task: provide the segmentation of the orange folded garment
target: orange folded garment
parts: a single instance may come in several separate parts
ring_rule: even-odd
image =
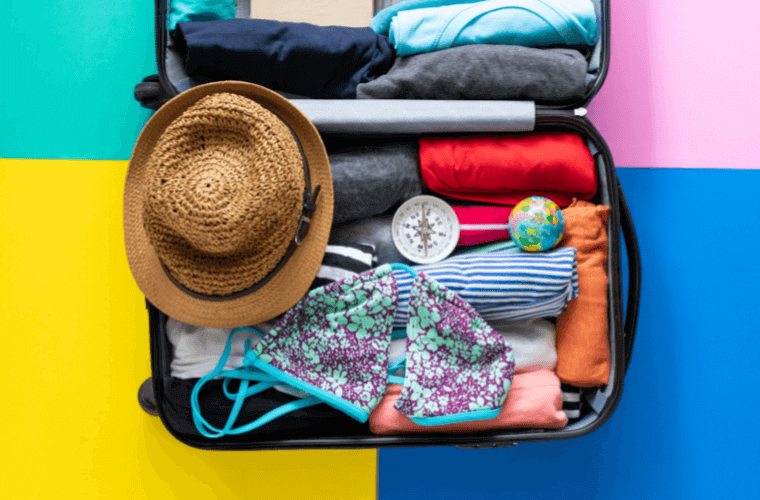
[[[581,387],[597,387],[608,383],[610,368],[610,350],[608,337],[607,290],[607,266],[608,246],[607,231],[609,207],[595,205],[589,202],[574,200],[570,206],[562,211],[565,222],[565,230],[561,245],[576,247],[577,255],[579,296],[569,302],[565,310],[557,319],[557,374],[562,382]]]
[[[414,423],[410,418],[397,411],[393,406],[403,387],[397,384],[389,384],[382,400],[369,416],[369,424],[371,432],[381,435],[391,434],[444,432],[455,433],[472,432],[495,429],[518,428],[542,428],[551,429],[564,427],[567,423],[567,416],[562,410],[562,398],[559,379],[551,370],[542,369],[531,372],[514,375],[510,390],[499,414],[494,419],[464,422],[435,426],[425,426]]]

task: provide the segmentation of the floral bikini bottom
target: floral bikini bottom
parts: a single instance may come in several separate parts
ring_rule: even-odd
[[[398,288],[392,269],[403,269],[415,276],[409,303],[409,319],[405,331],[407,340],[403,389],[395,405],[397,410],[420,425],[440,425],[471,420],[492,419],[498,414],[512,382],[514,367],[512,349],[506,340],[492,329],[471,306],[457,295],[422,273],[402,264],[387,264],[361,274],[312,290],[284,315],[266,336],[249,327],[234,329],[216,368],[197,382],[191,394],[191,404],[194,423],[201,434],[210,438],[244,433],[257,428],[288,412],[320,403],[331,405],[363,423],[383,397],[390,376],[401,364],[389,365],[388,356],[393,330],[393,323],[398,303]],[[310,395],[305,398],[285,404],[247,424],[233,427],[246,397],[283,383]],[[203,384],[217,377],[224,378],[224,393],[235,402],[225,426],[220,429],[212,426],[202,417],[198,397]],[[243,365],[233,370],[224,370],[235,333],[245,330],[254,330],[265,339],[252,348],[247,340]],[[240,381],[237,392],[230,392],[229,383],[233,378]]]

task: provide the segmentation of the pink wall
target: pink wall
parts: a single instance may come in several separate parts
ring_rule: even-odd
[[[589,107],[589,116],[607,140],[612,151],[616,166],[686,168],[760,168],[760,14],[760,3],[746,0],[723,2],[719,0],[612,0],[611,18],[612,32],[610,69],[602,89]]]

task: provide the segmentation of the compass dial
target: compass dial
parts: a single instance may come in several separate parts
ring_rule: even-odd
[[[459,227],[458,220],[454,211],[446,202],[433,196],[421,195],[407,201],[395,213],[392,224],[392,234],[394,242],[399,252],[408,259],[417,263],[426,264],[440,261],[448,256],[456,247],[459,237]]]

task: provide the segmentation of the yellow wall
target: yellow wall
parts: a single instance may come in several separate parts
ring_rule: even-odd
[[[131,276],[124,251],[122,225],[122,190],[127,167],[126,161],[0,160],[0,305],[2,324],[0,352],[4,389],[0,423],[0,489],[2,498],[257,498],[376,498],[376,452],[368,451],[209,452],[192,449],[176,441],[157,419],[142,412],[136,400],[137,388],[150,374],[147,314],[144,299]]]

